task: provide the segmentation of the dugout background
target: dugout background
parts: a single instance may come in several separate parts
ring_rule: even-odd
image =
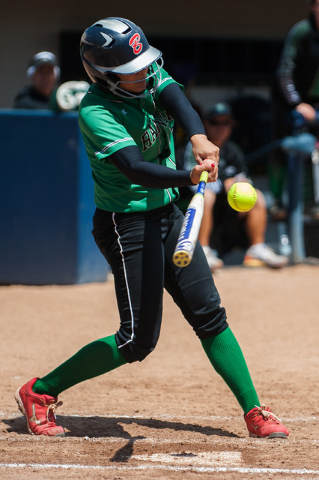
[[[50,3],[45,3],[39,0],[18,0],[14,2],[7,2],[1,7],[0,26],[1,49],[0,58],[1,69],[0,88],[0,108],[10,108],[17,91],[27,83],[26,72],[29,59],[36,53],[42,50],[52,51],[58,55],[62,68],[62,79],[77,79],[79,62],[78,51],[79,37],[85,28],[101,18],[108,16],[120,16],[130,19],[140,25],[149,37],[166,38],[173,47],[171,53],[183,51],[185,57],[197,55],[205,50],[205,55],[201,62],[198,87],[209,84],[208,94],[212,95],[223,86],[233,87],[236,80],[240,79],[242,88],[247,85],[261,90],[261,95],[267,95],[268,72],[263,71],[263,63],[259,53],[254,48],[258,42],[264,42],[264,48],[259,50],[264,55],[269,68],[274,68],[274,64],[269,65],[269,59],[277,60],[278,48],[290,27],[307,14],[307,0],[271,0],[264,2],[245,0],[200,0],[196,2],[176,0],[172,1],[165,0],[148,2],[123,0],[115,5],[95,0],[88,2],[81,0],[56,0]],[[204,39],[216,41],[204,43]],[[198,96],[200,102],[202,98],[200,90]],[[182,46],[177,42],[183,38]],[[207,90],[203,91],[207,99]],[[171,54],[171,62],[175,62]],[[230,71],[235,66],[235,72]]]
[[[80,61],[79,43],[82,32],[95,21],[108,16],[120,16],[132,20],[144,30],[151,44],[163,51],[166,69],[180,82],[191,86],[189,96],[200,108],[205,108],[209,102],[231,100],[235,113],[241,112],[240,127],[235,138],[246,154],[270,142],[270,124],[269,111],[270,89],[286,35],[290,27],[308,15],[308,0],[269,0],[265,2],[246,0],[199,0],[195,3],[187,0],[151,2],[122,0],[116,6],[95,0],[88,2],[81,0],[56,0],[48,5],[38,0],[31,0],[27,3],[23,0],[2,4],[0,20],[0,37],[1,41],[0,58],[1,71],[0,84],[0,109],[11,109],[16,93],[28,82],[26,72],[30,58],[39,51],[48,50],[57,54],[61,68],[61,83],[70,80],[88,80]],[[252,172],[262,183],[254,184],[266,193],[267,187],[264,168],[261,164]],[[13,129],[12,133],[21,144],[21,134]],[[5,139],[4,130],[0,132],[0,138]],[[40,131],[34,131],[34,135],[41,135]],[[76,267],[83,265],[77,261]],[[79,277],[78,271],[74,276]]]

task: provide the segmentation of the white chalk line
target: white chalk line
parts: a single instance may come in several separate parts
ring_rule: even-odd
[[[168,464],[176,466],[188,466],[192,465],[192,467],[203,466],[209,467],[218,466],[229,466],[234,467],[243,464],[242,453],[233,451],[206,452],[188,453],[182,452],[184,453],[177,452],[164,453],[160,453],[132,455],[130,459],[139,461],[150,462],[150,461],[162,464]]]
[[[98,415],[97,414],[87,415],[72,414],[70,415],[58,415],[58,417],[63,418],[63,416],[69,417],[90,418],[108,418],[127,419],[154,420],[158,419],[163,420],[194,420],[201,421],[208,420],[212,421],[216,420],[231,421],[242,421],[244,416],[217,416],[213,415],[209,416],[203,416],[189,415],[185,416],[181,415],[158,414],[152,414],[151,416],[135,415],[124,415],[120,414]],[[283,422],[306,422],[315,421],[319,420],[319,417],[314,416],[306,417],[299,416],[290,418],[279,416]],[[23,416],[17,412],[11,413],[0,412],[0,417],[5,417],[9,419],[17,418]]]
[[[160,465],[148,465],[126,466],[112,466],[90,465],[68,464],[60,464],[10,463],[0,463],[0,468],[7,469],[31,468],[34,469],[54,469],[77,470],[91,470],[114,471],[126,471],[149,470],[156,470],[181,471],[181,472],[190,471],[201,473],[228,473],[235,472],[243,474],[254,474],[265,473],[274,474],[307,475],[319,475],[319,470],[301,469],[289,469],[267,468],[232,467],[198,467],[186,466]]]

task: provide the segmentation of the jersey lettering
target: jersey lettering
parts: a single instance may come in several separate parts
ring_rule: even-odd
[[[147,150],[149,148],[155,143],[159,133],[151,124],[148,124],[147,129],[141,138],[143,145],[143,152]]]
[[[166,127],[169,126],[168,118],[167,115],[163,115],[160,111],[156,110],[154,113],[154,119],[157,124],[162,125]]]
[[[137,33],[135,33],[130,39],[129,44],[133,49],[134,54],[136,54],[136,55],[140,53],[143,47],[142,43],[138,42],[140,41],[140,35]]]

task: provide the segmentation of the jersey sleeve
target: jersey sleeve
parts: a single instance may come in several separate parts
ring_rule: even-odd
[[[108,157],[124,147],[133,146],[137,146],[134,140],[120,121],[115,113],[101,106],[95,108],[85,114],[79,116],[79,124],[83,137],[84,142],[87,148],[94,153],[95,158],[101,161],[106,161],[107,157]]]
[[[165,87],[173,83],[178,85],[182,90],[184,89],[183,85],[180,84],[173,79],[163,67],[160,71],[161,77],[160,84],[155,93],[155,98],[156,102],[159,102],[159,98],[160,94]]]

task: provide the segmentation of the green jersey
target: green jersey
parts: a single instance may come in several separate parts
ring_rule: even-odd
[[[176,170],[173,134],[174,121],[160,105],[158,100],[160,92],[168,85],[176,82],[161,68],[162,80],[154,95],[150,95],[144,98],[122,98],[111,93],[101,91],[96,85],[92,85],[82,100],[79,112],[79,125],[90,162],[94,181],[94,192],[96,206],[104,210],[115,212],[133,212],[151,210],[165,205],[177,199],[179,195],[177,188],[160,189],[148,188],[133,183],[110,162],[108,156],[127,146],[137,146],[145,161],[163,165]]]

